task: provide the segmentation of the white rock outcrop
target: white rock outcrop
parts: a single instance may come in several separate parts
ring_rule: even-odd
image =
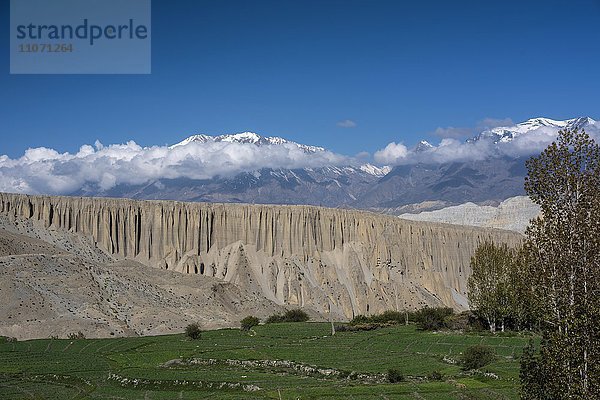
[[[530,220],[536,217],[540,214],[540,207],[532,202],[527,196],[517,196],[505,200],[496,207],[492,206],[482,206],[470,202],[455,206],[446,207],[438,210],[415,213],[406,213],[399,215],[400,218],[417,221],[424,221],[437,222],[461,225],[484,227],[510,230],[523,233],[528,225]]]

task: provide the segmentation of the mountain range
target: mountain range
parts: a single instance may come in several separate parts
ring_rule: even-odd
[[[565,120],[557,120],[541,118],[533,118],[517,124],[513,126],[503,127],[497,127],[485,130],[470,141],[490,139],[497,143],[507,143],[521,136],[541,128],[548,128],[557,131],[561,129],[575,129],[598,128],[598,122],[589,117],[582,117]]]
[[[337,164],[299,168],[260,168],[229,175],[218,175],[203,179],[181,177],[156,179],[139,184],[118,184],[104,191],[94,186],[87,186],[68,194],[134,198],[213,202],[260,203],[269,204],[301,204],[376,210],[395,213],[437,209],[447,206],[471,202],[486,205],[497,205],[507,198],[524,194],[523,184],[526,173],[525,160],[546,146],[562,128],[576,128],[596,132],[600,131],[600,123],[588,117],[560,121],[547,118],[535,118],[510,126],[496,127],[484,130],[465,142],[444,139],[438,146],[422,140],[393,165],[377,165],[350,160],[344,165]],[[197,144],[233,143],[287,150],[299,149],[303,154],[316,155],[327,153],[326,148],[297,143],[280,137],[267,137],[251,132],[215,136],[198,134],[187,137],[183,141],[169,146],[170,150]]]

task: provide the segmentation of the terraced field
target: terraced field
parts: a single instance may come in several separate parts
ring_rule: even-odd
[[[195,399],[208,398],[231,399],[440,399],[518,399],[518,355],[528,339],[518,337],[419,332],[412,326],[391,327],[367,332],[340,332],[330,337],[330,325],[322,323],[285,323],[259,326],[249,333],[231,329],[204,332],[199,340],[191,341],[180,335],[130,338],[61,340],[51,339],[0,343],[0,399]],[[495,362],[476,373],[465,373],[453,362],[468,346],[480,343],[492,346],[498,356]],[[393,384],[386,381],[386,371],[392,367],[404,374],[404,381]],[[434,371],[442,374],[442,380],[433,379]]]

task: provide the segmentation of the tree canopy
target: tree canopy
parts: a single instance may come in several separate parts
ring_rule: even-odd
[[[541,324],[543,338],[539,356],[532,355],[522,364],[523,390],[523,398],[556,399],[582,399],[599,398],[600,394],[600,147],[586,133],[575,130],[564,130],[559,133],[557,140],[539,155],[527,161],[528,175],[524,186],[530,198],[541,207],[542,216],[532,221],[526,233],[527,238],[524,244],[524,255],[537,305],[536,312]],[[538,393],[531,392],[537,387]],[[540,381],[546,382],[540,386]]]
[[[486,320],[491,332],[495,332],[498,322],[504,331],[504,325],[511,312],[512,299],[510,273],[514,259],[514,250],[509,248],[506,244],[497,245],[489,241],[484,241],[476,250],[470,264],[472,273],[468,280],[468,290],[470,307]]]

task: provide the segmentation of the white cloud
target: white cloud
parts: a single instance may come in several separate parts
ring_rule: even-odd
[[[408,148],[404,144],[398,143],[393,142],[388,144],[385,148],[374,153],[374,158],[376,162],[386,165],[392,164],[393,165],[401,163],[409,154]]]
[[[514,124],[510,118],[500,118],[502,119],[488,117],[477,122],[476,126],[472,127],[438,127],[430,134],[442,138],[465,138],[476,135],[480,132],[497,127],[506,126],[513,126]]]
[[[550,127],[541,127],[526,134],[518,136],[508,143],[503,143],[498,146],[500,151],[504,154],[508,155],[512,154],[520,156],[523,155],[527,155],[541,151],[556,139],[558,130]],[[596,130],[592,128],[588,133],[595,135]]]
[[[489,118],[485,118],[477,123],[477,130],[480,131],[491,129],[498,127],[504,127],[513,126],[514,124],[511,118],[503,118],[499,119],[495,118],[491,118],[487,117]]]
[[[363,151],[361,151],[355,155],[355,158],[361,160],[366,160],[370,159],[371,156],[369,152]]]
[[[193,143],[172,148],[164,146],[142,147],[132,141],[123,144],[103,145],[97,141],[94,146],[83,145],[76,154],[60,153],[55,150],[42,147],[27,150],[22,157],[15,159],[0,155],[0,191],[32,193],[65,194],[87,187],[108,190],[120,184],[143,184],[152,182],[162,178],[172,179],[176,178],[209,179],[218,176],[231,176],[244,171],[251,171],[263,168],[314,168],[333,165],[350,165],[355,163],[353,158],[326,151],[306,152],[293,143],[257,146],[253,144],[223,142]]]
[[[474,131],[472,128],[463,128],[447,127],[443,128],[439,127],[434,131],[433,130],[432,135],[442,138],[458,138],[467,137],[473,135]]]
[[[343,120],[336,123],[337,126],[343,128],[353,128],[357,126],[357,124],[355,121],[348,119]]]
[[[241,172],[254,171],[263,168],[317,168],[325,166],[359,165],[369,157],[368,153],[359,153],[354,157],[337,154],[327,150],[307,152],[292,143],[258,146],[250,143],[222,142],[211,141],[204,143],[195,142],[171,148],[164,146],[142,147],[132,141],[122,144],[104,145],[98,141],[92,146],[83,144],[76,153],[63,153],[44,147],[29,149],[19,158],[13,159],[0,154],[0,191],[10,192],[54,194],[66,194],[87,188],[93,190],[109,190],[118,185],[137,185],[153,183],[160,179],[188,178],[193,179],[209,179],[216,176],[229,177]],[[524,156],[538,153],[556,138],[557,128],[541,127],[515,137],[511,142],[495,144],[488,140],[482,140],[466,142],[452,137],[444,138],[436,145],[424,151],[414,152],[401,143],[392,142],[374,154],[373,159],[380,165],[400,165],[418,163],[442,163],[451,161],[476,160],[505,155],[512,156]],[[600,141],[600,122],[586,127],[587,131],[596,141]]]
[[[393,142],[375,153],[375,162],[391,165],[402,165],[420,163],[432,163],[436,164],[455,161],[480,160],[501,156],[519,157],[532,155],[540,152],[556,139],[558,128],[544,126],[516,136],[511,141],[495,143],[491,140],[461,141],[452,136],[454,132],[450,132],[450,137],[443,138],[438,145],[426,150],[415,152],[400,144]],[[586,132],[598,142],[600,138],[600,123],[586,126]],[[494,120],[502,126],[506,126],[507,120]],[[488,124],[495,121],[487,121]]]

